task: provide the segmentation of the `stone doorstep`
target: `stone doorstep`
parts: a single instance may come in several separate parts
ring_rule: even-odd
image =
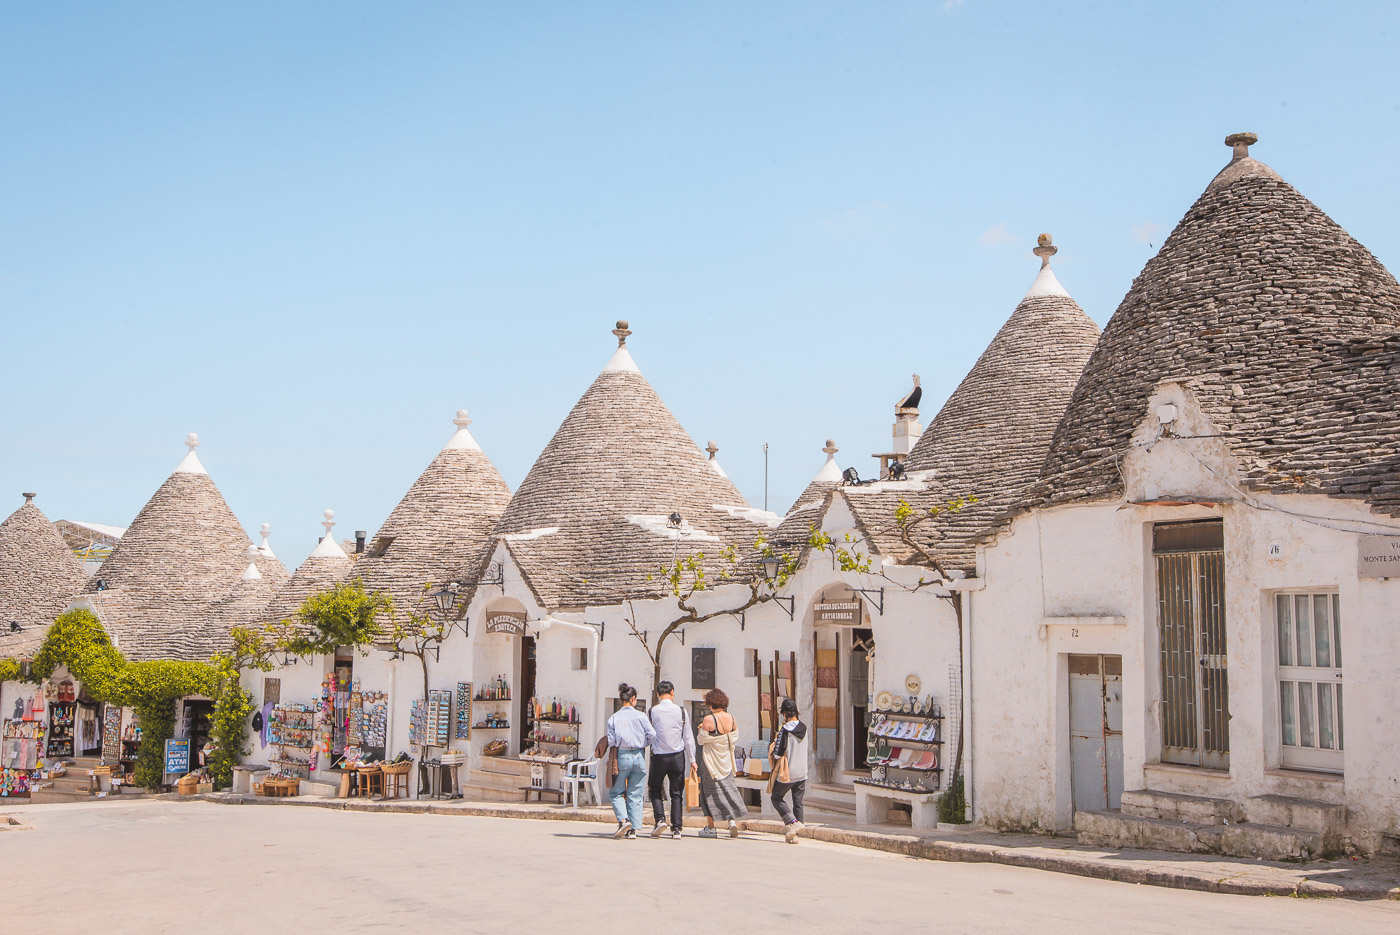
[[[1214,840],[1201,838],[1198,832],[1220,825],[1191,824],[1165,819],[1126,815],[1111,811],[1080,811],[1075,814],[1074,827],[1081,844],[1110,847],[1170,851],[1182,853],[1211,853]]]
[[[805,838],[932,860],[997,863],[1128,883],[1238,895],[1302,896],[1400,900],[1400,887],[1395,880],[1354,881],[1346,885],[1307,877],[1303,868],[1230,865],[1224,876],[1218,862],[1206,860],[1201,870],[1147,863],[1158,855],[1115,854],[1111,855],[1076,854],[1050,844],[1031,846],[1005,846],[968,841],[937,840],[910,834],[815,825],[808,825],[800,835]],[[616,821],[610,809],[464,802],[448,803],[411,800],[381,802],[314,798],[260,798],[223,792],[192,795],[158,794],[151,798],[185,802],[200,801],[228,804],[315,807],[356,811],[575,821],[610,824]],[[777,821],[750,819],[739,822],[746,831],[781,833],[783,826]],[[703,827],[704,818],[686,817],[685,827]]]
[[[1250,823],[1282,826],[1303,831],[1315,832],[1329,838],[1335,837],[1339,840],[1345,824],[1345,806],[1296,797],[1272,794],[1249,797],[1244,804],[1246,815]]]
[[[1198,832],[1198,839],[1204,841],[1215,839],[1210,851],[1228,856],[1281,861],[1304,861],[1320,856],[1323,852],[1323,834],[1274,825],[1258,824],[1251,822],[1232,826],[1213,826]]]
[[[1231,799],[1199,796],[1151,790],[1123,791],[1121,799],[1121,810],[1124,815],[1204,825],[1242,822],[1244,816],[1241,807]]]

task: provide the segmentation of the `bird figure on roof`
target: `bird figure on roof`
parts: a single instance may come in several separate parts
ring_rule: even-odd
[[[920,378],[918,374],[913,374],[913,389],[901,402],[897,404],[897,410],[912,409],[917,409],[922,395],[922,389],[920,383]]]

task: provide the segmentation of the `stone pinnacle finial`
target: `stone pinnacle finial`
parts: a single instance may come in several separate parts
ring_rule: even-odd
[[[324,519],[321,524],[325,530],[326,536],[330,535],[332,527],[336,524],[334,520],[334,511],[328,508],[323,513]]]
[[[832,439],[827,439],[826,444],[822,450],[827,454],[829,459],[834,459],[835,454],[839,451]]]
[[[1034,255],[1040,257],[1042,262],[1042,269],[1049,267],[1049,259],[1058,252],[1058,248],[1053,245],[1052,236],[1048,233],[1043,233],[1038,236],[1037,245],[1033,250]]]
[[[456,416],[452,423],[460,428],[464,428],[472,423],[468,415],[468,410],[462,409],[456,410]]]
[[[1250,132],[1239,132],[1228,135],[1225,139],[1225,144],[1233,148],[1233,160],[1249,157],[1249,147],[1258,141],[1257,134]]]
[[[705,449],[709,454],[709,460],[715,460],[719,447],[714,440],[709,440]]]
[[[615,328],[612,332],[618,339],[619,348],[625,346],[626,339],[632,333],[629,329],[627,320],[618,320]]]
[[[187,436],[185,443],[191,452],[200,445],[197,433],[190,432]]]
[[[920,386],[920,376],[916,373],[912,375],[913,384],[916,388]]]
[[[21,494],[25,499],[25,504],[27,505],[32,502],[33,498],[38,494],[34,492],[25,492]]]

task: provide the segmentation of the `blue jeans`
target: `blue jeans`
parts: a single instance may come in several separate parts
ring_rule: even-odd
[[[618,773],[609,790],[610,800],[618,822],[628,821],[634,829],[642,829],[646,770],[643,750],[630,748],[620,749],[617,753]]]

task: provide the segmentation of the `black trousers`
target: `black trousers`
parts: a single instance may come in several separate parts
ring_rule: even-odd
[[[665,803],[662,789],[664,780],[670,779],[669,794],[671,806],[671,827],[675,830],[681,830],[684,814],[684,789],[686,758],[684,751],[661,754],[652,753],[648,777],[648,790],[656,823],[665,823]]]
[[[791,783],[775,782],[770,797],[770,801],[785,824],[803,821],[804,817],[803,801],[806,789],[806,779]],[[790,810],[784,798],[791,794],[792,804]]]

